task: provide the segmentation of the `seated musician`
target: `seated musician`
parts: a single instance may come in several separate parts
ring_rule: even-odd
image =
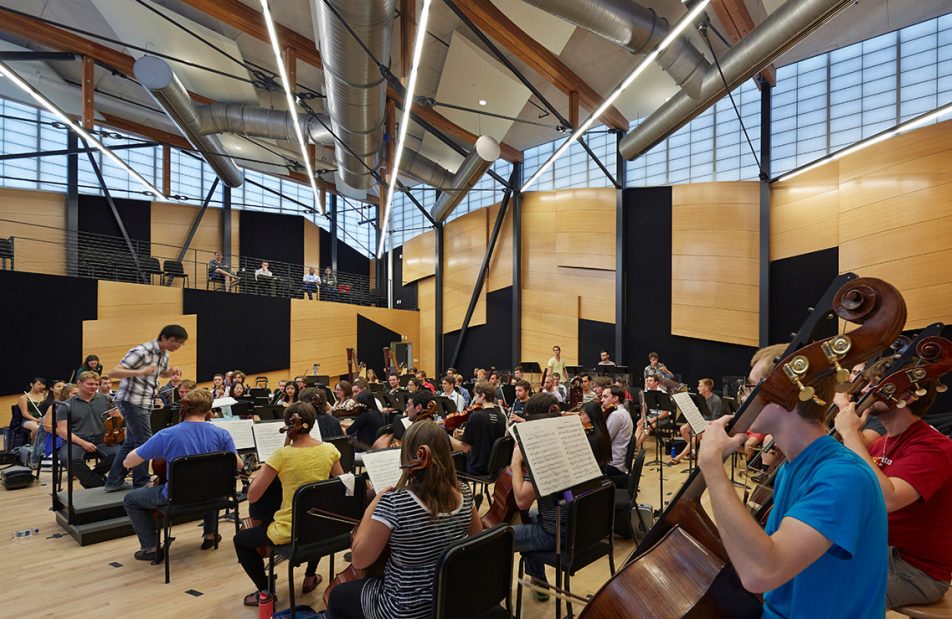
[[[297,402],[287,408],[284,415],[285,423],[288,428],[286,445],[276,450],[256,474],[248,490],[249,511],[252,518],[261,522],[255,526],[241,530],[234,538],[235,551],[239,562],[256,587],[256,591],[245,596],[244,605],[258,606],[258,593],[267,591],[269,587],[263,559],[257,551],[259,547],[289,544],[291,540],[293,496],[300,486],[343,475],[339,452],[334,445],[312,438],[310,433],[316,422],[314,408],[306,402]],[[318,561],[308,562],[302,590],[305,594],[313,591],[322,579],[316,572]]]
[[[641,419],[637,422],[636,432],[638,436],[638,443],[639,447],[643,443],[647,436],[653,432],[659,421],[668,417],[672,414],[669,411],[661,410],[648,409],[642,392],[641,415]],[[653,391],[664,392],[660,385],[656,376],[652,375],[645,378],[645,387],[644,391]]]
[[[600,359],[597,365],[604,367],[611,367],[616,366],[616,363],[610,359],[610,353],[606,350],[602,350],[600,353]]]
[[[673,380],[674,376],[672,372],[662,363],[660,362],[658,353],[654,352],[650,352],[648,356],[649,363],[644,369],[644,378],[646,379],[650,376],[656,377],[658,382],[660,383],[662,379]]]
[[[526,380],[518,380],[515,384],[515,399],[510,411],[510,422],[524,422],[524,409],[526,404],[530,398],[531,386]]]
[[[595,399],[600,402],[604,388],[609,387],[612,383],[611,379],[606,376],[596,376],[592,381],[592,385],[596,396]]]
[[[277,405],[283,397],[286,386],[289,381],[286,379],[279,380],[277,388],[272,392],[271,403]],[[217,385],[217,380],[219,375],[216,375],[215,380]]]
[[[582,402],[587,403],[596,400],[600,400],[600,395],[596,392],[592,377],[587,373],[580,374],[582,381]]]
[[[384,425],[384,419],[378,408],[376,398],[368,391],[362,391],[355,397],[356,405],[354,411],[357,415],[353,422],[346,430],[346,434],[351,437],[357,448],[362,451],[370,449],[377,437],[378,430]]]
[[[328,439],[345,435],[337,418],[330,414],[331,408],[325,397],[323,389],[313,387],[309,387],[300,392],[300,401],[310,404],[314,407],[316,415],[316,423],[322,439]]]
[[[554,397],[560,405],[565,399],[561,392],[557,388],[557,383],[555,378],[552,374],[548,374],[541,389],[540,393],[544,393]]]
[[[553,372],[552,376],[555,384],[555,388],[561,396],[562,398],[561,402],[567,402],[568,398],[568,395],[566,387],[562,382],[562,375],[556,372]]]
[[[431,420],[412,424],[406,432],[401,450],[402,475],[395,489],[381,489],[367,509],[354,535],[352,547],[352,565],[358,569],[367,569],[380,558],[385,549],[390,549],[384,575],[340,584],[331,591],[326,616],[331,619],[348,619],[354,617],[372,617],[402,619],[431,616],[436,564],[445,549],[467,536],[479,533],[482,528],[468,484],[458,482],[452,458],[450,442],[445,431]]]
[[[493,402],[502,408],[506,406],[504,393],[501,388],[502,384],[506,384],[501,375],[494,370],[490,373],[489,382],[495,389],[493,400]]]
[[[464,377],[460,372],[450,367],[446,373],[454,376],[456,380],[456,389],[462,397],[464,402],[464,408],[470,404],[472,397],[468,390],[464,385]]]
[[[611,460],[605,468],[607,476],[625,476],[628,471],[628,463],[626,459],[629,444],[632,438],[634,425],[631,416],[623,406],[624,391],[615,385],[603,390],[601,406],[611,445]]]
[[[466,408],[461,394],[455,390],[456,382],[455,376],[448,374],[441,380],[442,391],[441,395],[445,396],[454,402],[457,411],[462,411]]]
[[[517,446],[514,450],[511,463],[513,493],[517,507],[521,510],[528,510],[534,502],[538,502],[537,510],[531,514],[532,524],[514,525],[514,551],[526,554],[525,570],[527,575],[535,579],[546,582],[545,566],[536,553],[544,551],[554,551],[556,547],[556,520],[559,509],[553,496],[538,497],[527,467],[525,467],[521,449]],[[527,422],[560,415],[559,403],[551,394],[540,393],[531,397],[525,408]],[[564,544],[568,531],[567,520],[563,511],[561,529]],[[545,593],[534,589],[533,594],[537,601],[546,601],[550,597]]]
[[[128,454],[123,463],[126,468],[130,469],[149,460],[160,459],[170,463],[178,457],[217,452],[235,452],[236,473],[243,466],[230,434],[223,429],[205,422],[210,415],[212,402],[211,394],[206,389],[197,389],[188,394],[184,402],[185,416],[182,422],[161,430]],[[162,484],[134,489],[123,497],[124,507],[140,543],[140,550],[135,553],[135,559],[160,563],[164,557],[161,549],[156,546],[158,542],[153,515],[154,508],[168,504],[167,484]],[[202,550],[210,549],[222,538],[215,533],[216,512],[208,512],[204,517]]]
[[[437,393],[436,392],[436,388],[427,378],[426,372],[422,370],[417,370],[415,374],[416,378],[420,381],[422,387],[426,388],[428,390],[433,394]]]
[[[453,450],[466,453],[466,473],[473,475],[484,475],[488,473],[489,458],[494,442],[505,434],[507,425],[505,413],[493,403],[496,390],[490,382],[478,382],[474,387],[474,409],[463,427],[456,429],[451,440]]]
[[[854,404],[847,404],[836,416],[835,425],[846,446],[861,457],[875,474],[884,497],[888,518],[889,573],[886,590],[886,608],[934,602],[942,598],[949,589],[952,576],[952,531],[947,525],[952,509],[952,440],[940,433],[922,419],[936,399],[935,380],[917,383],[929,393],[916,400],[913,394],[896,394],[893,398],[909,402],[905,407],[897,407],[894,403],[878,401],[857,417]],[[871,414],[878,417],[887,433],[867,446],[863,436],[863,428]]]
[[[738,391],[737,398],[739,405],[743,402],[760,380],[767,376],[773,369],[779,357],[786,349],[786,344],[776,344],[758,350],[752,357],[750,364],[751,370],[746,384]],[[754,455],[754,452],[758,446],[770,441],[766,434],[749,431],[746,432],[747,437],[743,448],[746,460],[749,462]]]
[[[409,419],[411,424],[424,419],[428,419],[432,417],[428,412],[428,406],[434,400],[434,396],[424,389],[420,389],[406,398],[406,407],[405,414],[396,416],[391,424],[391,432],[380,436],[374,443],[373,447],[377,449],[401,445],[407,426],[403,419]]]
[[[709,378],[703,378],[699,380],[697,388],[699,394],[704,397],[707,405],[707,414],[703,415],[706,420],[712,421],[721,417],[724,413],[724,406],[721,398],[713,392],[714,381]],[[667,464],[672,465],[678,464],[693,454],[693,451],[696,446],[696,442],[700,437],[696,436],[692,436],[691,424],[686,422],[680,426],[679,431],[682,437],[685,441],[685,448],[674,458]]]
[[[754,593],[764,592],[764,617],[884,617],[888,555],[883,551],[887,538],[885,504],[875,475],[861,459],[829,435],[823,421],[827,408],[811,400],[799,403],[789,412],[776,403],[767,404],[753,422],[753,431],[772,434],[789,461],[780,468],[775,484],[774,505],[764,530],[738,496],[723,465],[726,457],[744,444],[746,434],[726,435],[725,427],[732,417],[726,416],[709,424],[699,451],[698,465],[707,483],[708,493],[724,547],[745,588]],[[832,395],[832,380],[823,380],[813,385],[819,398],[829,401]],[[757,364],[772,362],[770,356]]]
[[[331,414],[337,417],[349,417],[355,415],[356,402],[353,396],[353,390],[351,384],[347,381],[339,381],[334,389],[336,400],[331,410]]]
[[[606,420],[599,402],[591,401],[583,405],[580,413],[580,417],[586,432],[593,454],[600,469],[606,471],[612,460],[612,448],[611,435],[607,425]]]
[[[356,378],[352,384],[352,396],[356,399],[357,396],[362,392],[369,390],[369,385],[368,381],[362,378]]]
[[[107,374],[100,377],[99,389],[99,393],[106,397],[111,401],[114,396],[114,392],[112,388],[112,381],[111,377]]]
[[[92,371],[84,371],[79,375],[78,392],[55,409],[56,425],[56,434],[64,440],[59,452],[60,465],[67,467],[68,459],[72,458],[72,474],[84,488],[104,487],[107,474],[112,466],[113,458],[119,451],[119,445],[108,445],[104,443],[105,427],[103,417],[112,406],[111,402],[104,396],[98,393],[100,375]],[[101,460],[93,469],[89,469],[85,463],[85,458],[90,455],[98,456]],[[70,418],[72,448],[67,443],[67,414]]]

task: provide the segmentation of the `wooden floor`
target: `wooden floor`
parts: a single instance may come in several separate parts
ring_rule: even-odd
[[[49,473],[43,473],[41,483],[27,489],[12,491],[0,490],[0,562],[8,591],[30,592],[12,608],[10,594],[0,604],[0,617],[19,616],[82,619],[104,617],[189,617],[193,619],[231,617],[256,618],[257,609],[242,606],[242,597],[254,589],[237,562],[230,538],[233,525],[222,521],[223,541],[218,550],[201,551],[201,523],[177,526],[173,533],[177,538],[172,548],[172,582],[164,585],[162,567],[133,560],[133,552],[139,548],[133,536],[81,548],[59,528],[50,509]],[[668,501],[687,476],[684,465],[673,467],[645,466],[638,502],[659,506],[659,469],[663,476],[664,500]],[[573,580],[573,592],[583,595],[593,593],[609,576],[607,559],[583,569]],[[300,595],[303,567],[296,570],[299,603],[323,610],[322,596],[329,563],[325,559],[318,570],[325,580],[318,589],[307,595]],[[526,594],[523,604],[523,616],[530,619],[554,616],[554,602],[539,603]],[[615,538],[615,563],[620,566],[634,548],[632,542]],[[278,570],[279,609],[288,607],[286,571],[281,565]],[[11,538],[13,531],[39,527],[39,535],[14,542]],[[343,555],[337,555],[335,568],[342,569]],[[653,456],[653,445],[649,444],[649,461]],[[738,470],[736,478],[743,479],[742,472]]]

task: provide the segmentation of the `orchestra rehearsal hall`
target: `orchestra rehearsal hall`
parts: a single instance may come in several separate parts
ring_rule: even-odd
[[[952,618],[952,132],[952,3],[938,0],[0,0],[0,539],[1,617],[263,619],[927,619]]]

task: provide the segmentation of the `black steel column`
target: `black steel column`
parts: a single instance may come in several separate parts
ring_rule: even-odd
[[[230,265],[233,269],[237,266],[231,264],[232,230],[232,188],[226,184],[222,184],[221,238],[221,251],[223,255],[223,260],[225,264]]]
[[[335,193],[330,193],[329,198],[330,237],[330,243],[331,269],[334,274],[337,275],[338,259],[338,197]]]
[[[434,305],[435,343],[435,361],[434,376],[440,375],[443,370],[443,287],[444,283],[443,278],[444,229],[442,223],[438,223],[435,228],[435,249],[436,253],[435,274],[435,301]]]
[[[625,336],[625,326],[627,322],[627,292],[625,262],[626,255],[625,236],[624,190],[627,183],[627,162],[621,155],[617,147],[624,135],[624,131],[616,131],[616,178],[619,187],[616,191],[616,243],[615,247],[616,255],[615,284],[615,334],[614,338],[616,362],[621,365],[629,365],[624,351]]]
[[[67,149],[74,153],[67,156],[67,180],[66,203],[66,215],[65,219],[66,227],[67,271],[68,276],[78,276],[78,157],[76,153],[79,149],[78,136],[70,130],[67,134]]]
[[[512,368],[521,363],[521,272],[522,254],[521,237],[522,233],[521,220],[521,205],[522,195],[520,191],[516,190],[511,197],[512,225],[512,315]],[[513,166],[512,182],[514,187],[520,188],[524,182],[523,177],[524,170],[522,162],[515,162]]]
[[[770,225],[771,191],[770,181],[771,167],[771,124],[772,120],[771,105],[772,86],[764,79],[761,83],[761,151],[760,158],[761,166],[759,222],[759,343],[761,347],[769,345],[770,319],[769,305],[770,295]]]
[[[380,291],[385,291],[385,281],[389,276],[387,272],[387,265],[383,256],[375,257],[375,292],[379,295]],[[383,233],[381,229],[381,207],[379,203],[376,207],[376,213],[374,223],[375,236],[374,237],[374,244],[371,250],[375,256],[380,244]],[[382,306],[387,306],[385,301]]]

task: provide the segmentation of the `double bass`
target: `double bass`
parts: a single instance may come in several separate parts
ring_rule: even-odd
[[[724,547],[715,524],[700,505],[705,483],[699,469],[695,469],[622,568],[599,589],[580,614],[580,619],[617,619],[630,617],[760,617],[763,611],[759,598],[744,589]],[[812,386],[887,349],[901,331],[906,319],[906,306],[897,289],[878,278],[855,278],[851,273],[836,279],[834,285],[846,280],[834,293],[831,288],[817,306],[829,308],[840,318],[861,326],[845,335],[813,342],[813,333],[830,309],[816,310],[788,348],[778,366],[754,389],[726,429],[733,434],[745,432],[764,407],[773,402],[791,411],[799,402],[819,399]],[[835,339],[838,346],[828,356],[829,348]]]

